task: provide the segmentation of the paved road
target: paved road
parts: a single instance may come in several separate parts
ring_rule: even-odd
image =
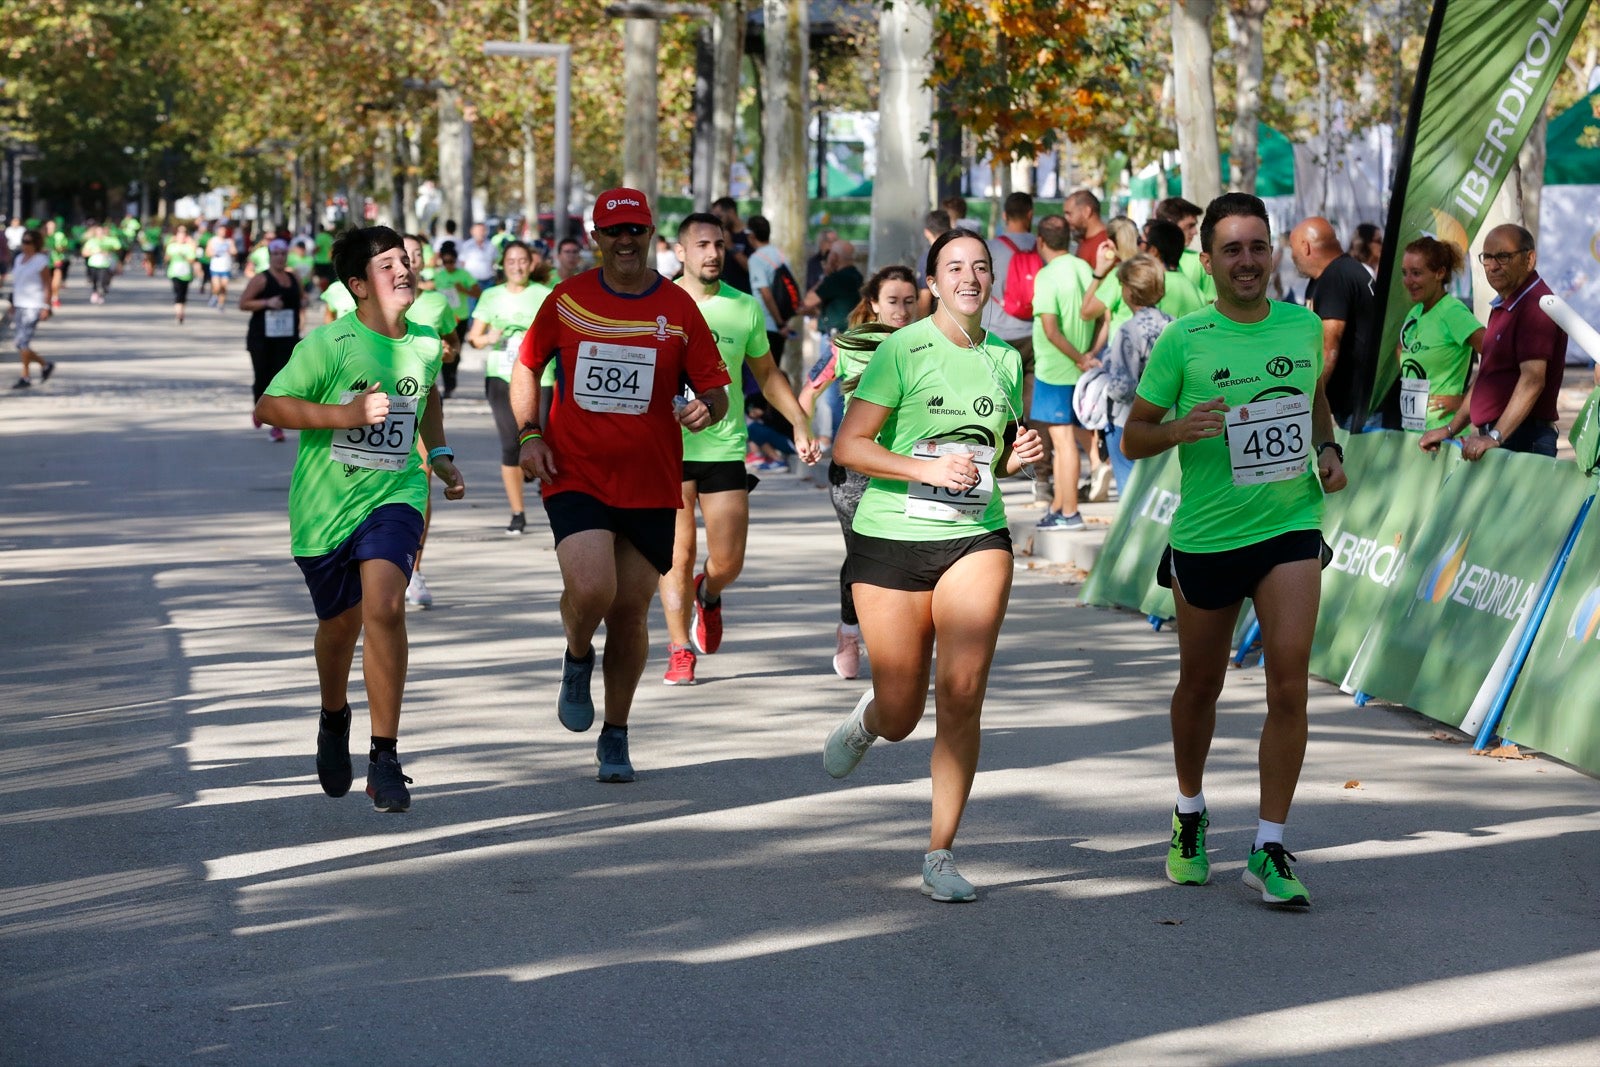
[[[293,451],[250,428],[243,316],[194,307],[190,326],[171,328],[160,282],[120,278],[106,307],[87,307],[81,280],[37,342],[62,370],[30,394],[0,393],[0,648],[0,1061],[8,1064],[417,1062],[910,1063],[1571,1063],[1600,1061],[1600,788],[1555,761],[1491,762],[1434,737],[1434,725],[1402,709],[1357,708],[1329,685],[1313,685],[1311,749],[1289,833],[1317,905],[1308,915],[1269,912],[1237,881],[1254,824],[1254,748],[1264,685],[1258,669],[1231,675],[1208,784],[1217,879],[1207,888],[1170,887],[1161,874],[1172,791],[1164,707],[1176,670],[1175,639],[1131,615],[1080,608],[1065,575],[1022,567],[990,688],[984,758],[957,855],[984,896],[975,906],[935,906],[915,892],[926,832],[931,721],[900,746],[879,745],[843,784],[821,773],[820,739],[862,689],[829,672],[839,537],[824,494],[781,475],[757,491],[748,573],[728,596],[729,638],[690,691],[657,685],[665,648],[650,664],[634,719],[635,785],[592,781],[592,739],[561,730],[553,713],[559,651],[556,568],[542,517],[524,540],[506,539],[491,424],[480,400],[452,401],[447,420],[470,486],[468,501],[439,507],[426,565],[439,604],[409,617],[412,657],[403,742],[417,802],[408,816],[378,816],[358,794],[336,802],[320,795],[311,764],[315,701],[309,602],[288,552],[284,498]]]

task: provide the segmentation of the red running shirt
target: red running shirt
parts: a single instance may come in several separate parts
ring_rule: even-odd
[[[559,284],[541,306],[522,343],[519,359],[539,382],[548,362],[556,365],[555,394],[544,435],[558,473],[553,482],[542,485],[542,495],[579,490],[615,508],[681,508],[682,433],[671,402],[687,383],[697,393],[728,385],[731,379],[710,331],[690,294],[660,278],[648,292],[635,295],[616,294],[603,284],[600,269],[592,269]]]

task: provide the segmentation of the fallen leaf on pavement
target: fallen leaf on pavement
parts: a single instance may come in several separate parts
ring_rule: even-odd
[[[1431,739],[1451,744],[1458,744],[1465,743],[1465,738],[1444,730],[1436,730],[1430,735]]]
[[[1480,755],[1501,760],[1527,760],[1535,758],[1532,754],[1522,752],[1515,744],[1506,743],[1497,747],[1488,749],[1475,749],[1471,752],[1476,755]]]
[[[1360,787],[1362,783],[1358,780],[1352,779],[1345,782],[1343,788],[1348,789],[1355,789]]]

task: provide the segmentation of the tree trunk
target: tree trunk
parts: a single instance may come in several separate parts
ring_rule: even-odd
[[[626,96],[626,109],[624,133],[624,185],[642,191],[653,206],[656,200],[659,115],[658,84],[659,24],[656,20],[629,18],[624,21],[624,77]]]
[[[394,147],[395,134],[391,125],[383,124],[373,131],[373,179],[372,188],[379,206],[376,223],[403,230],[403,216],[400,210],[400,197],[397,183],[399,178]]]
[[[420,194],[422,167],[422,124],[420,120],[405,123],[404,161],[407,178],[407,190],[406,215],[408,232],[421,234],[425,227],[417,203]]]
[[[441,213],[444,219],[457,221],[459,235],[465,235],[468,227],[470,189],[465,187],[465,160],[463,151],[466,141],[467,129],[461,109],[459,95],[454,90],[443,88],[437,90],[438,122],[437,144]]]
[[[715,108],[714,89],[717,77],[713,19],[701,24],[696,35],[696,70],[690,180],[695,211],[707,211],[713,198],[715,145]]]
[[[809,24],[807,0],[764,0],[766,90],[763,153],[763,214],[771,221],[773,241],[793,265],[803,264],[806,257],[808,153],[806,139]]]
[[[919,135],[931,129],[933,98],[926,84],[930,72],[933,36],[931,12],[917,0],[894,0],[879,16],[880,66],[878,166],[873,186],[870,267],[874,270],[889,264],[914,265],[922,249],[921,212],[927,201],[931,178],[929,162],[923,153]]]
[[[1232,0],[1228,13],[1233,32],[1233,48],[1238,58],[1236,80],[1236,119],[1233,129],[1230,154],[1231,189],[1255,194],[1258,171],[1258,121],[1264,65],[1263,24],[1271,0]]]
[[[1518,156],[1517,167],[1520,177],[1523,224],[1533,235],[1537,244],[1539,236],[1539,225],[1544,171],[1547,153],[1546,148],[1547,114],[1541,109]]]
[[[744,29],[741,4],[735,0],[723,0],[717,6],[713,29],[715,76],[712,92],[713,99],[712,162],[711,200],[728,195],[734,154],[739,104],[740,72],[742,68]]]
[[[962,148],[962,129],[958,120],[952,115],[938,121],[936,147],[936,199],[941,201],[948,197],[961,194],[965,161]],[[949,90],[945,89],[946,99],[941,100],[941,111],[949,112],[952,108]]]
[[[530,226],[533,237],[537,238],[540,232],[538,221],[537,178],[534,132],[533,126],[525,114],[521,126],[522,142],[521,151],[522,207],[524,221]],[[527,42],[529,34],[528,0],[519,0],[518,7],[518,42]],[[520,233],[513,235],[520,237]]]
[[[1215,100],[1213,89],[1213,55],[1211,32],[1216,10],[1216,0],[1175,0],[1172,12],[1173,66],[1175,78],[1179,149],[1182,156],[1182,190],[1185,198],[1203,207],[1221,191],[1220,166]]]

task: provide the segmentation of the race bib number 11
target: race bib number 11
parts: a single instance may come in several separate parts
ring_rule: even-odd
[[[1311,403],[1305,395],[1298,395],[1257,400],[1230,408],[1224,417],[1234,486],[1250,486],[1285,480],[1305,474],[1308,468],[1311,432]]]
[[[1401,379],[1400,386],[1400,406],[1403,430],[1411,432],[1421,432],[1426,429],[1427,409],[1430,385],[1429,379]]]

